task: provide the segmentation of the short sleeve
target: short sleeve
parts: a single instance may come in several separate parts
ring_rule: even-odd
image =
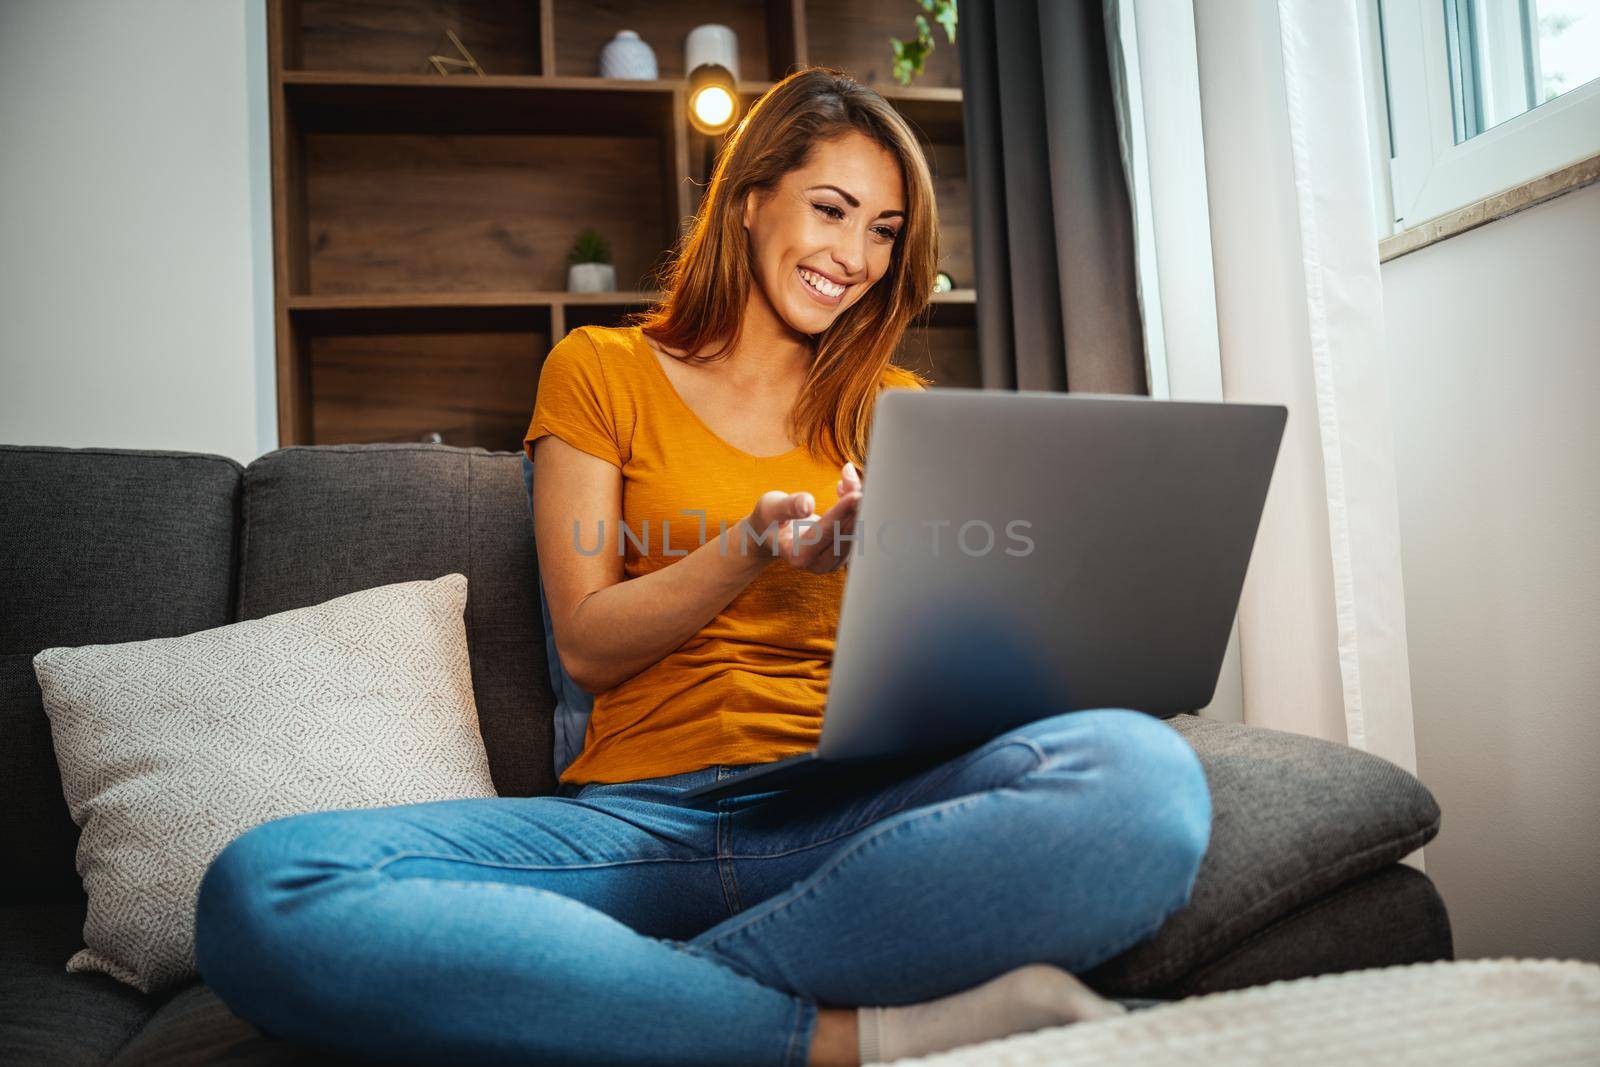
[[[523,443],[525,452],[532,461],[534,443],[543,436],[553,435],[580,450],[619,467],[623,466],[623,453],[619,441],[613,396],[598,349],[581,328],[571,332],[551,349],[543,363],[537,385],[534,412]]]

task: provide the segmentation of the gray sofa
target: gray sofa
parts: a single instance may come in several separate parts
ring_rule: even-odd
[[[535,577],[536,561],[519,454],[431,445],[320,446],[279,449],[244,467],[226,458],[192,453],[0,446],[0,843],[9,875],[0,884],[0,1064],[288,1063],[316,1055],[264,1036],[231,1014],[201,983],[150,998],[101,975],[65,973],[64,962],[79,947],[85,904],[73,861],[76,833],[63,798],[31,659],[41,648],[174,636],[298,607],[367,587],[461,571],[470,581],[466,620],[477,703],[496,787],[505,796],[553,793],[551,697]],[[1452,943],[1443,903],[1425,875],[1396,862],[1436,834],[1440,811],[1417,779],[1385,762],[1338,745],[1182,715],[1174,722],[1204,761],[1214,798],[1215,832],[1191,902],[1156,935],[1087,976],[1103,993],[1126,997],[1174,997],[1324,972],[1449,957]]]

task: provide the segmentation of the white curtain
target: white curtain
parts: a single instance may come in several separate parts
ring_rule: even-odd
[[[1322,0],[1195,0],[1194,10],[1224,398],[1285,404],[1290,418],[1240,609],[1239,622],[1244,718],[1250,723],[1348,742],[1415,771],[1415,758],[1380,276],[1375,232],[1356,6]]]

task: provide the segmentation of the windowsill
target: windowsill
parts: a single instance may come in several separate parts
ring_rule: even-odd
[[[1382,263],[1525,209],[1600,180],[1600,153],[1572,164],[1380,240],[1378,260]]]

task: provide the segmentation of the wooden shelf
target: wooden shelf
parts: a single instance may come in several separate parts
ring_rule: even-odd
[[[583,324],[612,325],[659,300],[659,273],[698,209],[707,157],[721,139],[696,134],[687,123],[681,41],[692,26],[714,21],[733,26],[740,43],[740,95],[746,107],[789,71],[814,64],[847,71],[888,99],[923,138],[940,213],[941,266],[965,287],[973,279],[962,93],[955,49],[937,45],[915,87],[890,79],[888,37],[912,33],[915,10],[898,0],[658,0],[631,5],[599,0],[268,0],[268,19],[280,443],[418,439],[438,431],[448,443],[516,450],[531,405],[540,360],[568,330]],[[975,292],[964,288],[935,296],[896,357],[950,385],[977,384]],[[594,226],[610,244],[620,292],[566,293],[566,249],[583,227]],[[620,28],[634,29],[656,49],[661,76],[644,82],[597,77],[599,48]],[[457,30],[489,74],[432,72],[425,56],[449,49],[442,28]]]
[[[567,292],[563,291],[527,291],[523,292],[455,292],[301,295],[289,297],[289,310],[300,312],[429,308],[552,307],[573,305],[588,306],[648,306],[662,298],[660,291]],[[959,289],[930,295],[930,304],[975,304],[975,289]]]
[[[587,134],[601,129],[611,134],[655,136],[679,117],[684,83],[680,80],[626,80],[601,77],[422,75],[290,70],[282,73],[283,88],[305,131]],[[960,143],[963,138],[962,92],[960,88],[874,86],[930,143]],[[747,105],[775,83],[740,81],[737,90]]]
[[[443,333],[539,329],[553,343],[577,326],[585,324],[614,324],[617,310],[635,311],[647,309],[663,295],[654,291],[617,291],[594,293],[529,291],[525,292],[465,292],[305,295],[291,297],[288,302],[291,323],[308,338],[328,334],[390,334],[420,332]],[[976,293],[969,289],[932,294],[929,315],[932,328],[973,329]]]
[[[619,304],[648,303],[659,295],[642,291],[617,291],[602,293],[574,293],[550,291],[523,291],[519,292],[453,292],[299,295],[289,298],[290,310],[309,311],[435,307],[546,307],[569,304]]]
[[[288,69],[280,73],[284,85],[310,86],[419,88],[443,91],[462,89],[473,92],[500,89],[539,91],[560,90],[651,92],[675,92],[685,87],[682,79],[623,79],[593,76],[520,75],[483,75],[390,74],[375,72]],[[960,87],[888,84],[872,84],[873,89],[890,101],[959,104],[963,98]],[[756,96],[770,89],[776,82],[740,80],[735,86],[740,94]]]
[[[282,78],[287,100],[304,132],[369,132],[483,134],[512,133],[582,136],[602,131],[609,136],[657,137],[674,122],[676,97],[683,85],[657,81],[633,82],[594,78],[550,78],[539,76],[460,76],[398,75],[288,71]]]

